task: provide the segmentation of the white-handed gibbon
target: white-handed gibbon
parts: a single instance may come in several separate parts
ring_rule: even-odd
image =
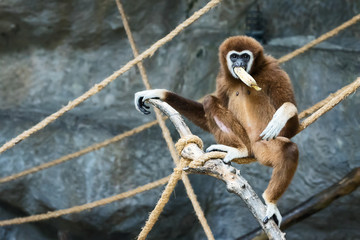
[[[291,182],[298,164],[298,146],[289,139],[297,133],[299,125],[295,100],[292,85],[288,76],[279,66],[276,59],[264,54],[263,48],[255,39],[244,36],[235,36],[227,39],[220,45],[219,52],[220,70],[217,77],[217,83],[215,95],[207,95],[202,103],[186,99],[174,93],[164,89],[142,91],[135,94],[135,104],[137,109],[145,114],[149,114],[148,107],[145,103],[147,99],[156,98],[166,102],[197,125],[213,134],[218,144],[210,146],[206,151],[223,151],[227,153],[224,161],[229,162],[236,158],[253,157],[262,164],[273,168],[271,179],[263,195],[267,208],[266,216],[264,222],[274,216],[280,226],[282,218],[276,204]]]

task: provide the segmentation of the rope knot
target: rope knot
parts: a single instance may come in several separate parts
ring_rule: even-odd
[[[182,162],[192,168],[196,168],[204,165],[206,161],[216,158],[223,158],[226,154],[222,152],[211,152],[209,153],[205,153],[197,159],[191,161],[191,159],[185,159],[183,156],[181,159]],[[203,149],[203,143],[201,139],[198,136],[194,135],[190,135],[183,137],[178,140],[178,141],[175,145],[177,151],[180,156],[184,149],[187,145],[193,143],[197,145],[202,151]]]
[[[197,145],[202,151],[203,147],[203,143],[201,139],[198,136],[194,135],[188,135],[179,139],[177,143],[175,145],[177,151],[180,156],[184,148],[189,144],[193,143]]]

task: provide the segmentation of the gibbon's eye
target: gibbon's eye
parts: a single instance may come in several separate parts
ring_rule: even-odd
[[[241,55],[241,58],[245,60],[249,60],[250,59],[250,55],[246,53],[245,53]]]
[[[236,61],[238,57],[238,56],[239,55],[234,53],[230,55],[230,60],[232,61]]]

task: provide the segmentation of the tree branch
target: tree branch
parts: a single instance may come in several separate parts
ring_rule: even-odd
[[[265,218],[266,208],[250,185],[248,183],[241,175],[239,170],[230,165],[225,164],[221,159],[213,159],[206,162],[204,166],[193,168],[188,167],[184,169],[187,173],[198,174],[203,174],[211,176],[221,180],[225,183],[228,191],[237,195],[244,201],[264,231],[267,235],[269,239],[285,239],[285,234],[281,232],[275,222],[271,220],[266,224],[261,220]],[[192,135],[191,131],[187,126],[179,113],[168,104],[159,100],[151,99],[147,101],[161,110],[166,115],[167,115],[178,131],[181,137]],[[186,159],[196,160],[205,153],[194,143],[189,143],[184,149],[181,155]]]
[[[288,212],[283,218],[281,229],[284,230],[293,225],[320,211],[328,206],[335,200],[341,197],[349,194],[356,190],[360,185],[360,167],[355,168],[342,179],[330,187],[326,189],[315,195]],[[261,228],[257,228],[249,233],[237,239],[238,240],[248,240],[256,238],[258,240],[263,240],[268,239],[264,233]]]

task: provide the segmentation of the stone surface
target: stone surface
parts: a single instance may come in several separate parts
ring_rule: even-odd
[[[0,6],[0,143],[5,143],[83,93],[132,59],[132,53],[114,1],[46,1],[2,0]],[[63,164],[0,186],[0,219],[7,219],[71,207],[115,195],[171,174],[173,164],[157,125],[127,139]],[[154,115],[142,116],[133,107],[133,93],[144,88],[138,70],[133,68],[112,83],[108,87],[50,125],[0,156],[0,176],[7,176],[76,151],[119,134],[154,119]],[[203,17],[144,62],[152,87],[169,89],[195,100],[214,90],[218,66],[217,47],[227,36],[243,34],[245,30],[245,16],[254,1],[225,0],[222,4]],[[280,212],[285,212],[337,181],[353,168],[359,166],[360,96],[357,92],[293,139],[300,148],[300,163],[292,184],[279,202]],[[160,187],[148,192],[89,211],[38,223],[0,228],[0,239],[135,239],[164,188]],[[360,25],[357,24],[306,53],[282,65],[292,79],[299,109],[303,110],[359,77],[360,61]],[[276,57],[280,57],[349,19],[360,11],[359,1],[293,1],[277,0],[260,2],[266,28],[266,51]],[[241,200],[226,191],[224,184],[207,176],[189,176],[193,185],[216,239],[234,239],[252,230],[258,225]],[[206,0],[169,1],[124,1],[124,7],[140,52],[165,35],[194,12],[206,4]],[[359,196],[358,190],[350,195],[336,201],[328,208],[295,225],[286,231],[288,239],[360,239]],[[148,239],[206,239],[181,183],[180,183]],[[260,196],[265,189],[272,170],[256,163],[238,167]],[[206,146],[214,142],[211,136],[189,123],[192,132],[203,138]],[[173,127],[168,123],[175,140],[179,137]]]

